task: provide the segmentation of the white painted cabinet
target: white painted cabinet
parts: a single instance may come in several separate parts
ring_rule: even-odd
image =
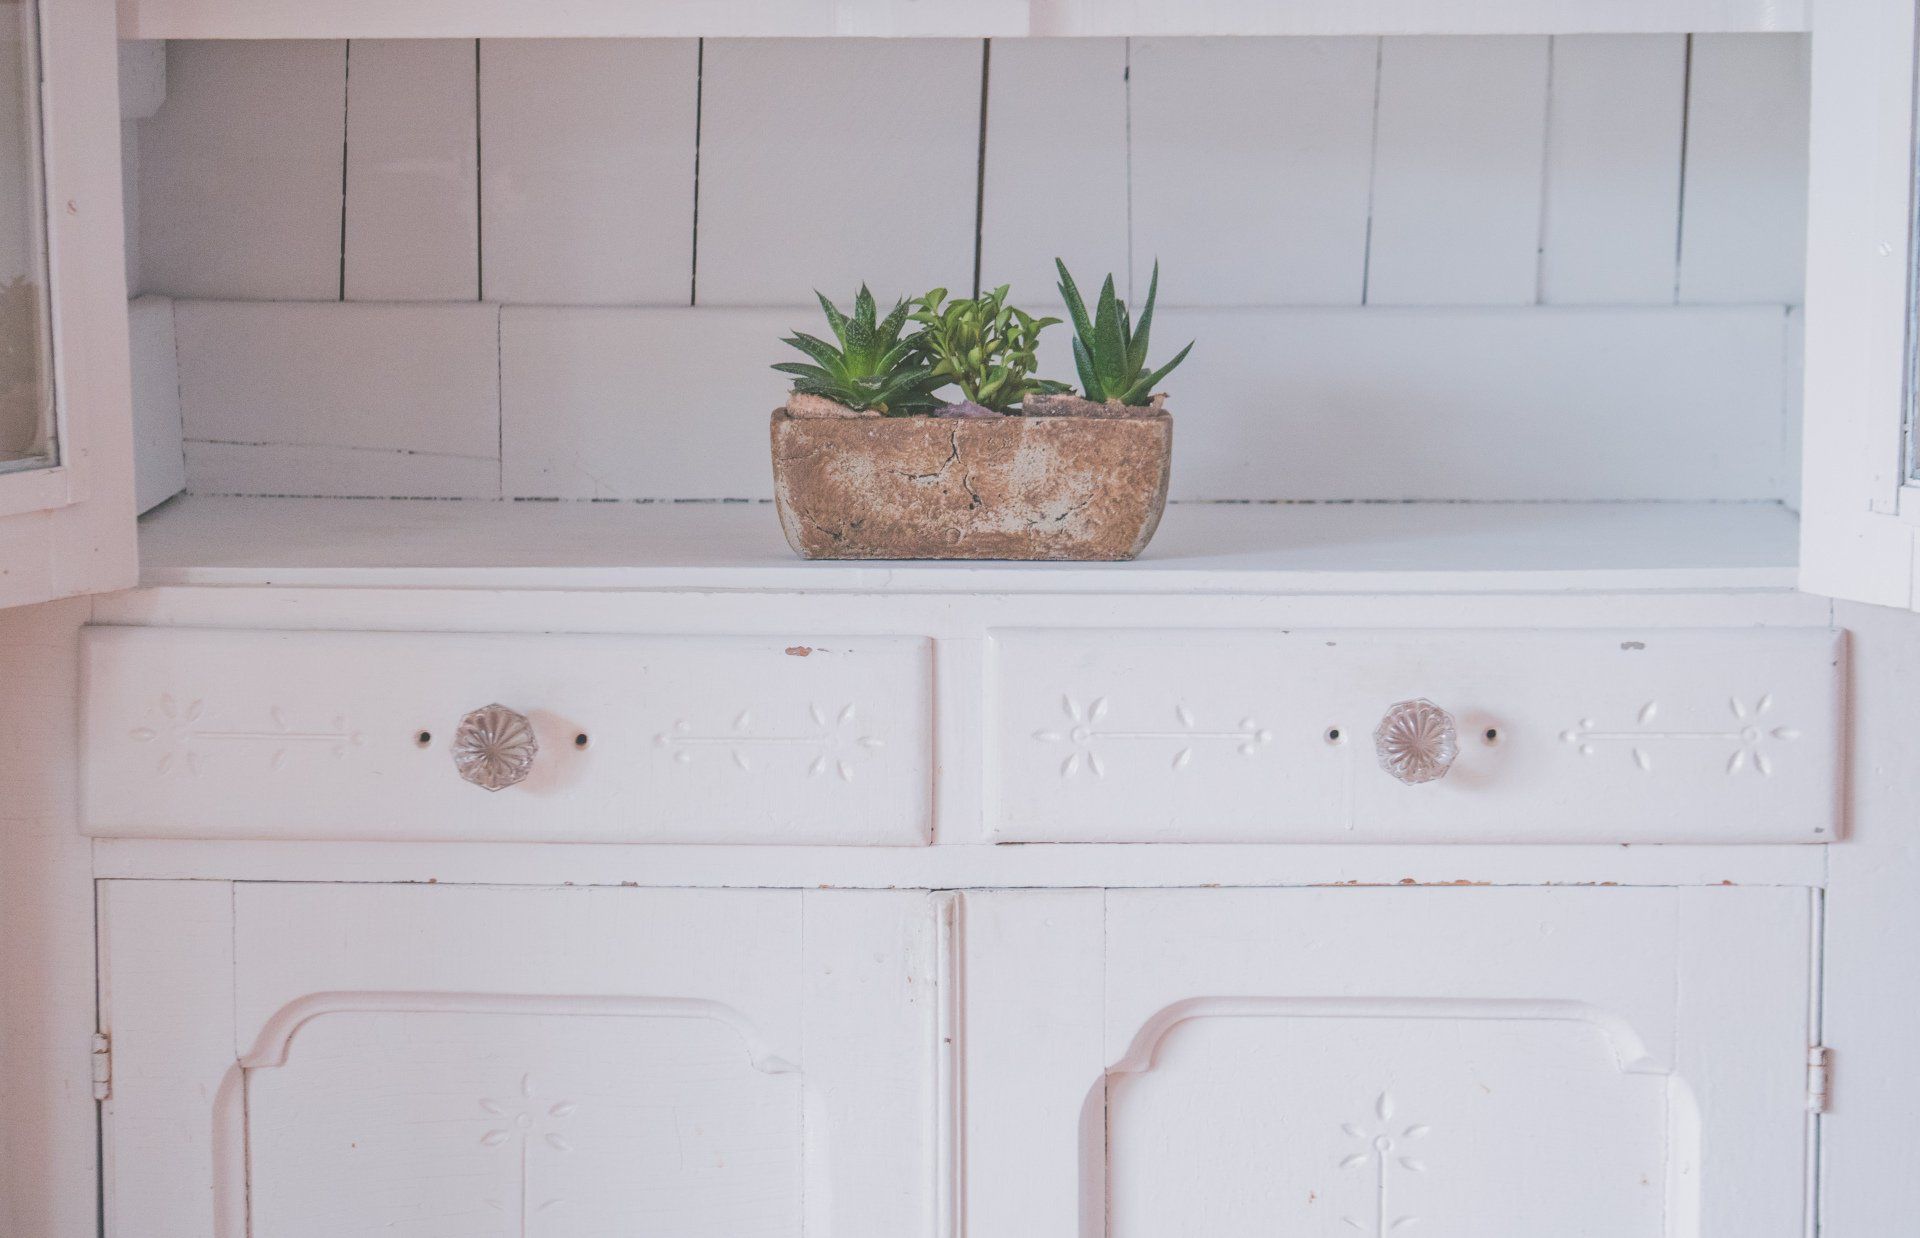
[[[342,1234],[554,1236],[637,1232],[726,1237],[925,1234],[934,1186],[931,1163],[937,1006],[935,897],[924,892],[460,888],[115,881],[101,887],[101,996],[117,1074],[104,1110],[106,1230],[114,1238],[335,1238]]]
[[[1227,1238],[1280,1234],[1444,1235],[1448,1238],[1794,1236],[1805,1233],[1810,896],[1797,890],[1456,889],[982,892],[965,896],[967,1211],[972,1233],[1150,1236],[1191,1229]]]

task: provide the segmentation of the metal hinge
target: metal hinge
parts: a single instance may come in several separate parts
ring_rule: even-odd
[[[92,1078],[94,1100],[103,1101],[109,1099],[111,1092],[112,1068],[112,1053],[110,1037],[106,1033],[96,1032],[92,1038]]]
[[[1809,1047],[1807,1058],[1807,1106],[1810,1112],[1820,1114],[1827,1113],[1831,1086],[1831,1068],[1829,1062],[1830,1050],[1821,1044]]]

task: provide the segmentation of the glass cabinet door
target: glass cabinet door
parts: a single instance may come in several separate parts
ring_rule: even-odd
[[[127,297],[124,257],[116,6],[103,0],[0,0],[0,608],[128,587],[137,578]]]
[[[0,475],[58,464],[56,436],[40,134],[38,33],[34,4],[25,0],[0,0]]]

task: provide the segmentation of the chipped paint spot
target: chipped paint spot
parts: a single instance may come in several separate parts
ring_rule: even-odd
[[[812,647],[801,645],[786,647],[785,653],[789,656],[798,657],[806,657],[812,654],[814,651]]]
[[[1640,651],[1645,650],[1646,646],[1644,642],[1638,641],[1623,641],[1620,647],[1623,651]]]

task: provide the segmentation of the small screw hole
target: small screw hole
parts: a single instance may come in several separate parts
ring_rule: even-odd
[[[1343,742],[1343,733],[1337,726],[1329,729],[1325,732],[1325,742],[1331,745],[1337,745]]]
[[[1500,735],[1498,729],[1490,727],[1484,731],[1484,740],[1486,744],[1493,745],[1499,742]]]
[[[424,749],[431,745],[433,737],[431,731],[423,730],[417,733],[415,741],[417,746]]]
[[[576,749],[584,750],[590,746],[590,737],[585,733],[578,733],[574,738],[573,743]]]

